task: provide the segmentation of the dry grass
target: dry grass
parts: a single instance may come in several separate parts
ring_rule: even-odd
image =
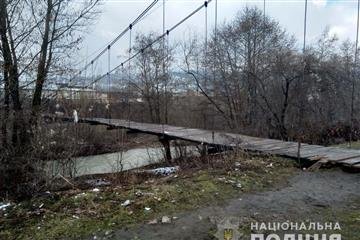
[[[191,159],[197,163],[190,167],[190,159],[181,165],[183,169],[175,175],[164,177],[156,177],[149,175],[130,173],[119,175],[123,183],[101,188],[99,192],[95,192],[90,189],[86,190],[74,189],[66,191],[53,193],[49,195],[36,197],[28,201],[22,202],[0,213],[0,239],[56,239],[60,237],[68,239],[76,239],[94,234],[101,234],[108,230],[146,221],[166,214],[172,216],[179,212],[205,206],[211,204],[217,204],[242,192],[257,191],[262,190],[280,183],[284,183],[286,178],[295,171],[294,165],[291,161],[278,158],[234,154],[230,155],[218,155],[212,156],[207,159]],[[130,199],[131,204],[125,207],[120,204]],[[146,211],[145,206],[152,210]]]

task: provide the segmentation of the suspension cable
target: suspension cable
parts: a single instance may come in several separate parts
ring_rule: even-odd
[[[120,39],[130,30],[129,26],[134,26],[142,20],[146,15],[156,4],[159,0],[154,0],[148,7],[139,14],[135,20],[133,20],[131,24],[126,28],[111,41],[109,42],[103,50],[92,59],[92,61],[96,61],[98,59],[108,50],[108,46],[112,46]],[[84,68],[79,71],[79,73],[80,73],[85,70],[90,66],[90,64],[86,64]],[[70,82],[74,80],[78,75],[75,75],[71,80],[70,78]]]
[[[216,49],[217,43],[217,30],[218,12],[218,2],[219,1],[215,0],[215,16],[214,39],[214,45],[216,50],[215,51],[215,55],[217,52],[217,47]],[[215,116],[213,113],[212,124],[212,143],[216,142],[215,141],[214,127],[215,121]],[[214,59],[215,60],[213,66],[213,81],[216,81],[216,69],[215,64],[216,60]],[[215,57],[213,58],[216,58],[216,54]]]
[[[264,21],[265,23],[266,11],[266,0],[263,0],[263,13]]]
[[[207,48],[208,36],[208,10],[207,5],[208,7],[208,3],[209,2],[205,1],[205,45]]]
[[[128,126],[130,129],[130,111],[131,113],[130,99],[131,95],[130,97],[131,91],[130,92],[131,78],[131,61],[132,43],[132,27],[133,27],[130,23],[129,29],[130,27],[129,38],[129,50],[128,73]]]
[[[360,0],[356,1],[358,2],[357,9],[357,28],[356,35],[355,50],[355,63],[357,63],[358,59],[358,48],[359,32],[359,25],[360,21],[359,23],[360,17]]]
[[[266,0],[263,0],[263,19],[262,26],[263,24],[262,29],[262,44],[261,44],[264,52],[266,48]]]
[[[305,74],[306,62],[305,58],[306,48],[306,43],[307,23],[307,12],[308,2],[309,1],[305,0],[304,13],[304,22],[303,41],[303,62],[302,81],[304,84],[305,80]],[[299,113],[298,118],[299,124],[298,129],[299,127],[298,141],[298,145],[297,158],[300,164],[300,157],[301,145],[302,125],[302,117],[304,109],[304,104],[301,99],[299,109]]]
[[[307,26],[307,12],[308,4],[308,0],[305,0],[304,18],[304,25],[303,40],[303,54],[305,54],[306,48],[306,42]]]
[[[194,15],[198,12],[203,8],[205,7],[205,4],[203,4],[189,14],[180,21],[173,26],[164,33],[159,36],[147,45],[135,53],[132,56],[129,50],[129,58],[125,60],[121,63],[110,70],[112,71],[108,72],[111,73],[115,71],[120,67],[124,65],[129,62],[136,57],[145,50],[152,46],[154,44],[158,42],[168,35],[177,28]],[[99,81],[104,78],[107,74],[103,74],[95,79],[93,82],[91,82],[88,86],[93,84]],[[207,2],[208,5],[213,0],[209,0]],[[130,33],[130,41],[131,39],[131,31],[129,31]],[[129,79],[129,84],[131,84],[130,77]],[[131,28],[133,27],[130,23]]]
[[[218,0],[215,0],[215,25],[214,29],[215,35],[215,41],[217,38],[217,32],[218,16]]]
[[[111,112],[110,109],[111,105],[110,100],[111,102],[110,93],[110,87],[111,81],[110,77],[111,65],[110,67],[111,61],[111,47],[109,44],[107,48],[108,50],[108,69],[107,74],[108,88],[107,101],[107,106],[106,106],[109,122],[110,123],[111,116]]]
[[[205,25],[204,48],[204,78],[205,90],[207,87],[207,57],[208,39],[208,3],[206,0],[204,4],[205,8]]]
[[[161,110],[160,113],[160,117],[159,115],[160,120],[162,123],[162,131],[164,136],[165,131],[164,126],[164,122],[167,122],[167,107],[166,94],[167,88],[166,90],[167,81],[165,73],[165,53],[165,38],[163,38],[162,41],[162,57],[163,63],[162,61],[163,67],[163,78],[164,96],[164,101],[163,99],[164,105],[163,115],[164,114],[163,119],[161,116]],[[163,27],[163,34],[165,34],[165,0],[163,0],[163,17],[162,21]]]
[[[166,36],[168,35],[182,24],[187,20],[198,12],[203,8],[205,7],[205,4],[202,4],[201,6],[196,9],[179,22],[169,29],[163,34],[159,36],[143,48],[136,52],[135,54],[131,55],[129,51],[129,58],[125,60],[120,64],[113,68],[110,72],[110,73],[115,71],[115,70],[129,62],[136,57],[142,52],[150,47],[154,44],[161,40]],[[96,82],[102,79],[105,75],[103,75],[94,80],[94,82]],[[212,0],[209,0],[208,3],[212,2]],[[130,32],[130,39],[131,37],[131,30]]]
[[[169,64],[165,66],[166,68],[166,75],[168,78],[168,82],[169,80],[169,76],[170,78],[169,71],[169,66],[170,56],[170,52],[169,45],[170,47],[170,42],[169,38],[170,38],[169,34],[167,34],[167,38],[166,41],[167,39],[166,50],[166,62]],[[168,113],[168,109],[167,92],[167,85],[165,85],[165,105],[166,109],[165,109],[166,111],[165,116],[167,117],[166,120],[166,124],[168,124],[168,119],[167,115]]]
[[[96,94],[94,86],[91,87],[93,87],[92,92],[93,97],[92,95],[92,97],[90,109],[89,108],[90,112],[90,117],[93,118],[94,104],[94,100],[96,96]],[[91,81],[93,81],[95,76],[94,75],[94,63],[95,62],[91,61]]]
[[[129,31],[131,30],[130,27],[132,28],[135,25],[145,18],[150,10],[154,7],[159,0],[154,0],[147,8],[140,13],[136,19],[132,21],[132,23],[119,34],[116,38],[109,42],[109,44],[105,45],[106,47],[97,55],[89,62],[94,62],[98,60],[107,50],[108,46],[112,46],[113,45],[122,37]],[[68,80],[68,84],[69,84],[73,81],[80,75],[81,75],[82,71],[88,68],[91,64],[88,64],[83,68],[76,74]],[[101,79],[108,74],[104,74],[106,75],[103,75],[99,78],[94,81],[95,82],[99,81]],[[54,97],[54,95],[53,93],[50,97],[49,95],[49,99]],[[93,83],[94,82],[90,83],[93,84]],[[110,73],[112,72],[111,70]]]
[[[356,28],[357,28],[356,32],[355,49],[354,60],[354,64],[352,76],[352,84],[351,97],[350,116],[350,127],[349,146],[351,147],[353,139],[354,118],[354,106],[355,86],[355,78],[357,74],[358,51],[359,32],[360,4],[360,0],[358,0],[357,3],[357,23]]]
[[[218,21],[218,0],[215,0],[215,19],[214,36],[214,44],[213,44],[215,48],[215,54],[213,64],[213,81],[216,81],[216,58],[218,47],[217,49],[218,43],[217,44],[218,38],[218,31],[217,27]]]

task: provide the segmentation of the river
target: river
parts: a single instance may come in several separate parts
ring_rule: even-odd
[[[99,174],[111,173],[134,169],[155,163],[160,162],[164,160],[164,152],[163,148],[135,148],[137,149],[132,149],[122,152],[111,153],[98,155],[88,156],[75,158],[70,161],[54,161],[50,163],[50,175],[56,175],[59,173],[66,176],[76,177],[84,175]],[[196,155],[196,148],[192,146],[190,147],[186,147],[186,154]],[[175,147],[171,147],[171,151],[173,158],[179,157],[179,151]],[[62,164],[58,162],[66,162],[66,167]]]

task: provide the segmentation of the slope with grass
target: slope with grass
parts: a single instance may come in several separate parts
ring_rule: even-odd
[[[195,158],[180,162],[181,170],[175,175],[163,177],[144,176],[131,172],[121,175],[122,179],[113,182],[121,182],[104,188],[82,190],[76,189],[39,196],[27,201],[12,205],[6,211],[0,212],[0,239],[78,239],[96,235],[111,236],[114,230],[121,228],[135,226],[163,216],[175,216],[183,212],[215,205],[221,205],[227,200],[238,196],[246,192],[253,192],[262,191],[269,188],[286,184],[286,179],[297,171],[292,161],[279,158],[237,154],[211,156],[205,159]]]

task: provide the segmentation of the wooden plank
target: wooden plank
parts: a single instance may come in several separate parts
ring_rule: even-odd
[[[263,140],[265,141],[256,141],[244,142],[240,142],[239,146],[243,148],[247,148],[251,150],[253,150],[264,151],[276,146],[279,146],[279,143],[275,141],[269,141]]]
[[[194,140],[198,140],[198,142],[203,143],[211,144],[222,145],[227,146],[236,145],[236,139],[230,139],[222,137],[212,138],[212,134],[204,135],[204,134],[200,136],[190,136],[190,138]]]
[[[322,156],[322,158],[331,161],[336,161],[348,159],[356,157],[359,157],[360,153],[360,152],[356,151],[348,151],[345,149],[336,148],[330,147],[322,147],[320,145],[318,149],[314,149],[314,151],[309,153],[310,154],[316,154],[320,156]],[[306,156],[309,157],[311,156]]]
[[[298,143],[294,142],[269,139],[254,137],[238,134],[191,128],[180,127],[168,125],[134,122],[121,119],[91,118],[80,118],[79,121],[86,123],[104,125],[115,128],[124,128],[145,133],[157,135],[165,134],[166,135],[173,138],[177,138],[194,142],[227,146],[232,147],[240,147],[244,149],[279,155],[290,157],[297,157],[298,151]],[[312,145],[301,143],[300,157],[305,159],[330,161],[355,167],[360,168],[360,151],[356,150],[344,149],[336,147],[327,147],[316,145]],[[66,117],[62,117],[63,121],[72,121],[72,118]]]
[[[175,137],[185,138],[189,138],[191,137],[193,138],[197,136],[201,136],[205,134],[200,130],[196,129],[187,129],[183,131],[173,132],[172,134],[166,133],[168,135]]]
[[[261,138],[249,136],[239,134],[229,133],[222,133],[220,134],[224,134],[229,137],[233,137],[232,138],[241,140],[241,142],[246,142],[250,143],[251,141],[251,143],[264,140],[265,139]]]
[[[261,147],[266,147],[267,145],[278,144],[279,144],[279,141],[277,140],[267,139],[263,139],[261,140],[253,141],[249,141],[250,144],[254,146]]]
[[[316,145],[302,145],[300,149],[300,157],[303,158],[307,158],[322,155],[323,150],[325,152],[327,151],[323,149],[325,147],[321,147]],[[295,146],[287,149],[283,149],[280,151],[278,151],[278,154],[291,157],[297,157],[298,155],[298,148],[297,143]]]
[[[352,165],[352,167],[357,168],[359,168],[360,170],[360,164],[354,164],[356,165]]]
[[[263,148],[257,148],[258,151],[261,151],[266,153],[279,155],[283,155],[283,154],[285,151],[288,152],[288,149],[292,147],[292,145],[272,145],[274,146]]]
[[[356,158],[352,159],[349,159],[341,161],[337,161],[337,163],[352,165],[360,164],[360,158]]]
[[[347,153],[333,153],[329,152],[331,153],[326,154],[326,158],[330,161],[342,161],[355,158],[360,157],[360,155],[359,154]]]
[[[296,149],[296,153],[297,151],[297,144],[288,142],[290,143],[286,143],[279,145],[278,145],[275,147],[270,148],[267,150],[266,151],[273,154],[277,154],[280,155],[286,153],[290,151],[292,151],[292,149]]]

